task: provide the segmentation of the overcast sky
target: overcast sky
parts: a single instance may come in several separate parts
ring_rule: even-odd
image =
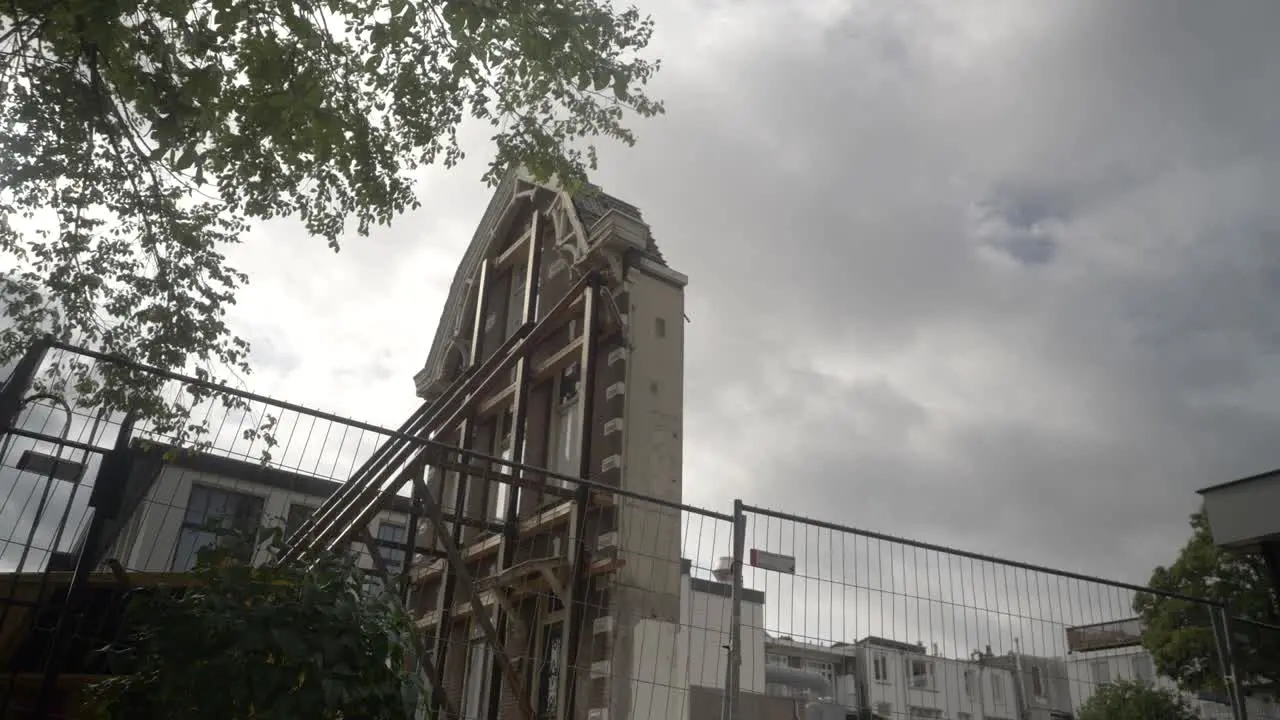
[[[1119,578],[1144,581],[1152,565],[1170,561],[1186,536],[1196,488],[1280,465],[1278,407],[1280,172],[1280,49],[1273,42],[1280,6],[1271,0],[1167,0],[999,2],[982,0],[914,1],[655,0],[646,4],[659,25],[654,49],[666,64],[652,91],[667,102],[667,117],[639,123],[637,148],[605,147],[596,182],[642,209],[672,267],[687,274],[685,500],[727,511],[733,498],[863,527]],[[472,163],[424,177],[421,210],[366,239],[352,237],[338,256],[285,221],[262,227],[234,256],[254,280],[242,297],[237,322],[256,347],[252,388],[394,427],[416,405],[411,378],[426,356],[448,283],[490,194],[478,181],[488,150],[481,130],[468,134]]]

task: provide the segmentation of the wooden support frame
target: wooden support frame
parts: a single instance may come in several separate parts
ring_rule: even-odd
[[[576,502],[570,500],[544,509],[537,513],[521,519],[518,524],[518,538],[525,538],[544,533],[557,526],[571,522]],[[475,563],[497,552],[501,545],[502,535],[495,535],[479,540],[463,550],[464,559],[470,563]],[[446,572],[448,568],[447,561],[441,560],[415,570],[413,582],[422,582],[432,580]],[[615,500],[613,494],[597,491],[590,492],[592,508],[605,508],[615,506]]]
[[[531,343],[526,345],[516,361],[514,383],[511,389],[512,431],[512,460],[523,463],[526,440],[529,397],[530,393],[529,370],[535,345]],[[534,213],[527,241],[523,246],[525,253],[525,288],[522,306],[524,325],[537,322],[537,308],[540,296],[542,247],[539,214]],[[518,487],[513,485],[506,498],[507,504],[503,511],[504,526],[501,535],[497,566],[500,573],[511,566],[515,545],[519,536],[519,509],[525,483]],[[488,685],[487,720],[499,720],[504,677],[494,666]],[[518,621],[518,615],[503,613],[498,616],[497,631],[500,637],[507,638],[509,617]],[[513,481],[518,473],[512,472],[510,476]],[[512,684],[513,693],[517,686]]]
[[[469,599],[474,621],[479,624],[486,640],[493,650],[495,663],[500,669],[513,694],[517,701],[521,716],[526,720],[533,720],[533,710],[528,696],[524,693],[520,680],[510,659],[507,655],[501,638],[487,615],[476,593],[470,593]],[[431,518],[431,526],[438,542],[445,551],[457,582],[469,587],[475,584],[458,547],[446,529],[438,505],[428,499],[427,508]],[[437,639],[449,631],[448,622],[442,622],[437,630]],[[437,673],[443,666],[443,655],[437,655]]]
[[[526,597],[530,595],[550,597],[551,588],[547,585],[542,575],[538,574],[530,578],[525,584],[508,588],[508,594],[513,597]],[[619,571],[627,564],[623,558],[605,556],[596,560],[586,567],[586,577],[593,578],[608,575]],[[434,628],[439,622],[441,610],[434,610],[423,615],[415,621],[416,626],[423,630]],[[470,617],[471,607],[469,602],[456,603],[451,610],[451,620],[456,621]],[[478,593],[481,598],[480,602],[482,606],[492,605],[496,594],[492,588]]]
[[[385,483],[411,459],[430,449],[444,450],[449,448],[427,439],[433,431],[455,425],[468,407],[513,361],[527,346],[532,346],[556,327],[555,323],[576,304],[578,289],[586,284],[585,277],[540,323],[523,325],[489,357],[477,365],[479,358],[477,336],[472,337],[472,366],[435,402],[422,405],[387,442],[377,448],[336,494],[325,501],[290,540],[289,546],[280,559],[281,563],[296,560],[313,544],[330,549],[350,539],[348,529],[359,524],[360,516],[352,517],[352,510],[364,503],[362,513],[399,490],[403,483],[384,487]],[[476,327],[483,328],[483,301],[488,292],[482,292],[477,302]],[[487,277],[487,271],[481,270],[482,280]]]
[[[539,322],[532,326],[526,323],[474,372],[461,379],[450,394],[450,401],[442,405],[418,426],[417,432],[422,439],[407,440],[397,437],[391,439],[400,443],[399,457],[383,465],[372,480],[351,480],[346,485],[364,483],[364,489],[353,496],[350,503],[331,513],[332,517],[312,535],[326,547],[336,547],[349,539],[351,529],[370,519],[390,495],[396,494],[407,480],[402,471],[406,464],[416,461],[428,453],[455,452],[465,457],[492,459],[487,454],[461,448],[452,448],[424,439],[433,431],[454,426],[462,420],[480,393],[511,366],[520,353],[533,346],[557,327],[563,316],[582,302],[580,292],[598,275],[593,273],[582,278],[566,296]],[[353,515],[352,508],[362,508]],[[281,560],[290,559],[288,552]],[[327,544],[323,538],[332,538]]]
[[[454,568],[453,572],[446,573],[437,595],[437,607],[441,609],[442,619],[435,634],[432,651],[440,676],[432,697],[432,717],[437,717],[445,694],[443,672],[447,665],[450,631],[449,612],[452,606],[459,576],[455,560],[447,551],[446,566]],[[453,505],[455,512],[465,517],[468,492],[469,476],[466,472],[458,472]],[[444,521],[443,512],[428,499],[428,511],[431,515],[431,524],[437,537],[437,545],[443,545],[439,538],[445,535],[445,528],[436,526]],[[474,439],[474,428],[470,422],[463,421],[458,431],[463,447],[467,447]],[[456,546],[462,541],[463,524],[455,522],[449,525],[450,542]],[[449,485],[442,479],[441,492],[442,499]]]
[[[562,649],[562,666],[563,700],[559,708],[559,720],[574,720],[577,702],[579,671],[577,665],[579,650],[582,640],[582,627],[589,581],[589,555],[585,546],[587,514],[590,508],[590,488],[579,484],[576,494],[569,547],[572,560],[569,583],[569,597],[566,606],[565,643]],[[603,286],[597,274],[592,279],[585,293],[581,355],[580,391],[582,407],[581,418],[580,478],[588,479],[592,474],[592,440],[594,429],[595,391],[597,371],[599,333],[597,311]]]
[[[412,633],[411,641],[416,661],[423,665],[423,672],[431,686],[433,702],[437,696],[444,696],[443,674],[437,671],[437,665],[425,653],[418,635]],[[374,574],[380,578],[387,593],[392,591],[392,580],[390,570],[378,549],[379,545],[366,525],[360,534],[361,540],[369,550],[374,568]],[[442,697],[441,706],[448,713],[448,717],[461,717],[447,697]],[[406,572],[408,568],[409,553],[406,553]],[[404,577],[407,579],[407,571]]]
[[[469,368],[435,403],[415,414],[404,433],[393,436],[316,517],[313,526],[300,533],[300,557],[311,547],[328,547],[346,542],[405,484],[427,464],[459,474],[453,522],[446,521],[442,507],[445,500],[417,490],[439,547],[444,547],[445,562],[420,563],[406,572],[412,578],[434,575],[437,569],[445,571],[439,591],[434,653],[432,710],[437,713],[448,699],[442,689],[454,599],[459,587],[473,586],[472,565],[474,545],[461,552],[464,525],[471,525],[468,485],[480,476],[486,487],[497,481],[511,485],[499,536],[492,538],[500,567],[510,567],[519,539],[535,530],[543,532],[558,520],[539,514],[533,524],[519,517],[523,489],[546,485],[532,468],[522,467],[530,390],[537,376],[548,377],[580,355],[583,453],[579,475],[590,473],[592,398],[596,387],[595,358],[598,345],[601,278],[598,270],[588,270],[539,321],[538,301],[544,234],[540,228],[541,216],[535,213],[532,230],[502,253],[502,260],[517,263],[522,252],[525,263],[524,323],[504,342],[486,356],[484,323],[491,303],[498,300],[493,288],[494,260],[486,260],[479,267]],[[496,658],[489,688],[489,720],[495,720],[505,698],[516,697],[526,718],[533,713],[507,652],[508,629],[518,626],[518,609],[504,593],[492,602],[503,610],[491,619],[483,616],[474,592],[468,604]],[[477,410],[499,411],[509,403],[513,413],[511,474],[491,472],[500,460],[473,450]],[[583,335],[533,367],[535,347],[580,312],[583,319]],[[575,574],[547,573],[540,580],[565,601],[573,599]],[[562,668],[572,674],[572,661],[566,654],[580,643],[582,631],[570,622],[566,627],[566,648],[561,655]],[[453,428],[462,428],[461,448],[452,448],[427,438]],[[574,502],[560,519],[581,527],[584,512],[581,502]],[[578,565],[585,555],[581,541],[572,552]],[[583,490],[587,504],[594,504],[599,493]],[[514,368],[516,382],[496,389],[497,382],[508,382]],[[574,610],[566,609],[566,617],[581,613],[581,599]],[[579,566],[576,575],[583,584],[588,573]]]

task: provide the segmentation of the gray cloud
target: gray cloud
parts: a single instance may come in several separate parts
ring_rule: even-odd
[[[690,275],[686,495],[693,501],[721,505],[727,495],[862,526],[1136,581],[1173,556],[1184,535],[1196,488],[1280,463],[1269,441],[1280,428],[1271,358],[1280,347],[1275,308],[1280,222],[1272,196],[1280,176],[1276,137],[1280,59],[1266,30],[1280,20],[1273,3],[1038,3],[1034,17],[1011,8],[897,2],[889,15],[856,3],[837,22],[760,35],[754,53],[714,72],[665,77],[670,116],[644,126],[639,150],[609,156],[602,182],[644,208],[673,264]]]

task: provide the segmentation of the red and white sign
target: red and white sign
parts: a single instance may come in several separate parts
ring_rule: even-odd
[[[794,557],[769,552],[757,549],[751,549],[749,561],[751,566],[767,570],[788,574],[794,574],[796,569],[796,562]]]

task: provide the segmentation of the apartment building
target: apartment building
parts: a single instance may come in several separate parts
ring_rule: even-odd
[[[239,531],[252,532],[273,527],[283,527],[286,535],[301,525],[321,503],[341,486],[337,482],[243,460],[140,442],[133,445],[134,463],[122,522],[108,531],[113,537],[106,557],[117,559],[128,570],[138,572],[183,572],[192,568],[199,550],[218,541],[206,528],[211,521]],[[408,498],[401,498],[375,516],[368,528],[391,572],[403,568],[410,506]],[[373,569],[373,561],[362,541],[350,545],[360,567]],[[254,560],[260,562],[267,558],[263,554]]]
[[[1071,720],[1073,713],[1072,697],[1067,663],[1060,658],[1037,656],[1014,652],[1004,655],[993,656],[985,655],[980,660],[989,666],[1004,668],[1012,673],[1014,690],[1020,710],[1018,716],[1024,720]]]
[[[773,696],[789,697],[807,700],[828,700],[854,713],[861,707],[856,666],[857,647],[850,644],[824,644],[799,641],[787,636],[767,637],[764,644],[766,675],[766,693]]]
[[[877,717],[916,720],[1069,720],[1072,715],[1071,696],[1067,687],[1067,666],[1062,660],[1015,653],[995,655],[986,650],[973,652],[969,658],[946,658],[919,643],[907,643],[871,636],[854,643],[823,644],[800,642],[788,637],[767,638],[765,645],[767,667],[787,670],[769,678],[768,695],[814,700],[823,699],[842,708],[849,717],[864,709]]]

